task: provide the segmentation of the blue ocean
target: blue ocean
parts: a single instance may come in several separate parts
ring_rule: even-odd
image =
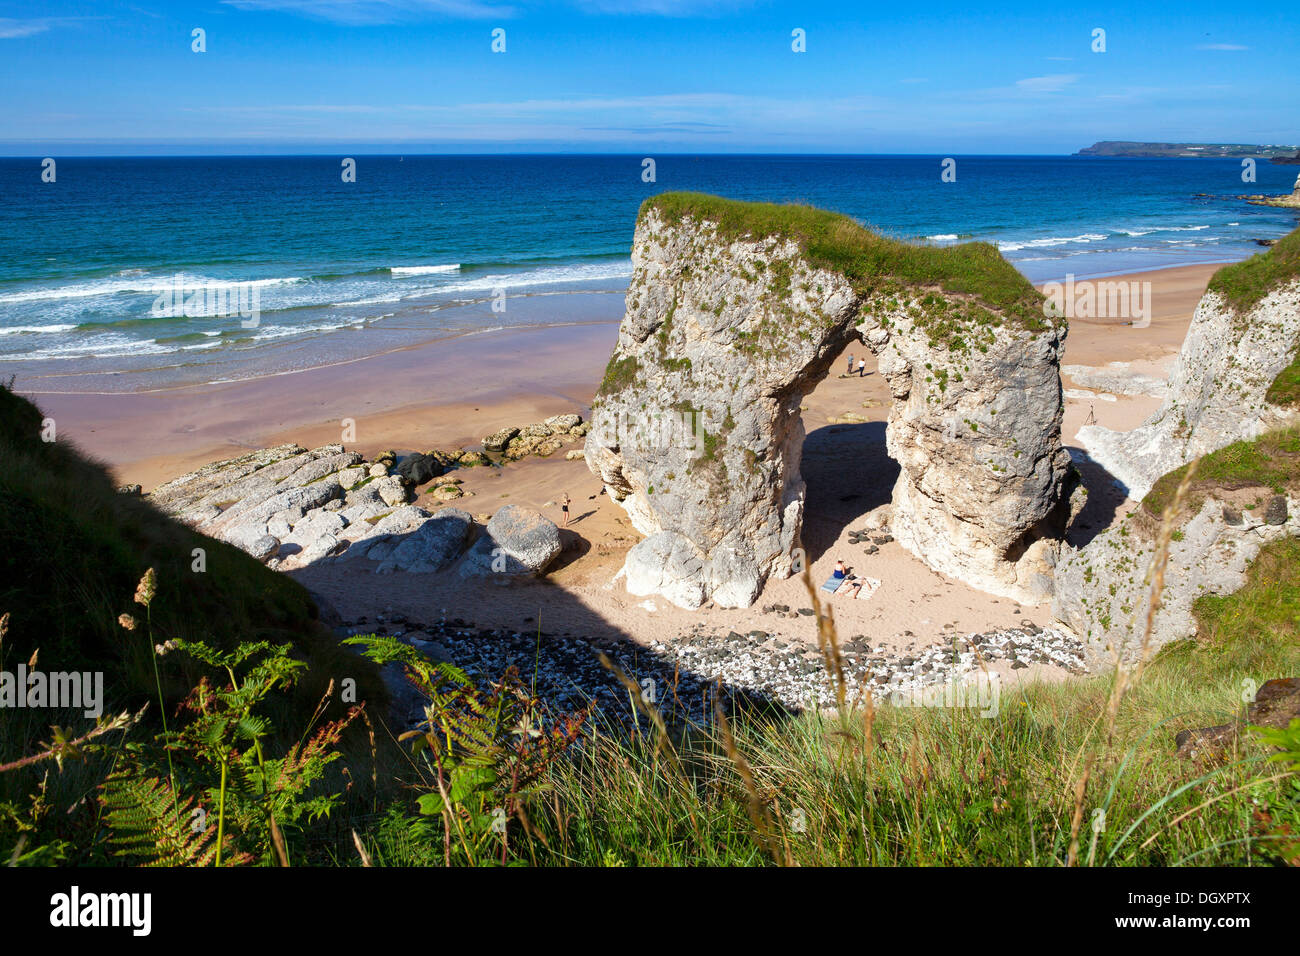
[[[1241,161],[989,156],[956,157],[956,181],[941,181],[941,156],[660,156],[647,183],[641,156],[356,156],[354,182],[344,182],[342,157],[72,158],[57,160],[54,182],[43,182],[40,159],[0,159],[0,372],[52,384],[62,375],[74,389],[128,390],[166,382],[221,381],[335,361],[419,341],[515,325],[582,322],[596,314],[568,293],[589,292],[607,296],[598,316],[617,318],[631,269],[629,253],[637,207],[646,197],[665,190],[699,190],[739,199],[807,203],[840,211],[891,237],[939,243],[988,240],[1034,282],[1208,262],[1233,262],[1263,250],[1255,240],[1280,237],[1297,226],[1296,212],[1245,204],[1237,194],[1290,192],[1298,167],[1258,162],[1256,183],[1243,183]],[[197,288],[224,308],[202,312],[181,304]],[[240,322],[236,306],[256,297],[257,320]],[[490,307],[504,293],[511,307]]]

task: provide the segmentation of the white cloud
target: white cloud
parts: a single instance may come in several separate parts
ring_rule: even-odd
[[[436,15],[475,19],[513,16],[516,11],[512,7],[479,0],[221,0],[224,4],[246,11],[267,11],[291,13],[312,18],[353,25],[368,25],[400,22],[425,15]]]
[[[1223,43],[1215,43],[1213,44],[1201,44],[1197,46],[1197,50],[1220,51],[1245,51],[1250,48],[1243,45]]]
[[[31,36],[46,32],[55,26],[74,18],[42,18],[26,19],[0,18],[0,39],[13,39]]]
[[[1043,76],[1033,77],[1017,80],[1015,84],[1016,88],[1024,92],[1036,93],[1059,92],[1075,82],[1080,78],[1080,74],[1053,74]]]

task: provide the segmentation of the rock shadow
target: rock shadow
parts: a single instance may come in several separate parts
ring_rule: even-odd
[[[1066,531],[1065,540],[1075,548],[1082,548],[1110,526],[1127,498],[1127,492],[1109,471],[1090,457],[1083,449],[1073,446],[1066,446],[1075,467],[1078,471],[1087,494],[1084,506]]]
[[[803,444],[801,474],[806,485],[802,543],[810,562],[818,559],[831,547],[846,527],[868,511],[891,502],[900,467],[888,454],[885,443],[886,422],[865,422],[849,424],[833,424],[816,429],[807,435]]]
[[[618,676],[599,662],[601,651],[638,686],[675,732],[714,722],[714,699],[720,700],[725,713],[750,712],[772,721],[795,716],[808,700],[797,701],[799,686],[809,685],[815,664],[801,650],[789,651],[781,634],[738,634],[699,623],[660,636],[663,646],[656,649],[641,643],[572,594],[547,580],[490,574],[462,576],[463,555],[439,571],[374,573],[379,563],[363,557],[339,561],[344,551],[285,572],[308,590],[339,637],[373,633],[399,637],[432,658],[450,661],[482,684],[499,680],[509,667],[557,714],[582,708],[592,699],[600,703],[602,728],[629,733],[654,733],[648,717],[637,710]],[[411,726],[421,718],[423,703],[392,665],[384,673],[393,698],[392,724]],[[592,549],[592,543],[571,528],[561,530],[564,549],[546,570],[550,576]],[[726,673],[753,671],[752,660],[761,660],[772,675],[773,686],[765,689],[759,681],[730,682]],[[782,663],[782,657],[798,658],[798,668]],[[392,536],[395,543],[417,532]]]

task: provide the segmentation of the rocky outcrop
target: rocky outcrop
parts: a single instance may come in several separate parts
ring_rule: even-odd
[[[516,461],[531,455],[546,457],[561,449],[567,444],[585,437],[590,427],[577,413],[566,413],[549,417],[542,421],[518,427],[508,427],[483,438],[482,442],[485,452],[500,454],[504,461]]]
[[[432,512],[408,503],[410,484],[399,475],[386,474],[396,455],[367,464],[334,444],[309,451],[288,444],[215,463],[160,487],[151,496],[155,504],[201,531],[241,548],[276,569],[293,570],[321,561],[354,562],[379,574],[440,572],[460,561],[459,571],[466,576],[500,575],[503,580],[542,574],[562,549],[560,530],[544,516],[519,506],[505,505],[480,529],[472,515],[450,506]],[[443,464],[435,452],[406,459],[418,462],[409,472],[412,479]],[[578,423],[569,420],[560,423],[569,429]],[[462,494],[457,484],[443,486]]]
[[[1145,395],[1164,398],[1167,391],[1167,380],[1134,371],[1129,363],[1116,361],[1099,368],[1079,365],[1062,366],[1061,375],[1068,376],[1080,388],[1112,394]]]
[[[799,406],[844,347],[859,340],[874,352],[893,397],[886,448],[902,467],[894,492],[893,534],[931,567],[995,593],[1038,601],[1049,595],[1057,538],[1067,520],[1073,471],[1060,441],[1061,399],[1059,360],[1066,329],[1043,317],[1040,298],[990,249],[978,266],[1024,294],[1014,310],[1000,311],[976,294],[943,291],[946,251],[890,244],[840,216],[806,212],[844,243],[849,264],[844,269],[806,253],[804,243],[775,229],[736,229],[720,224],[736,215],[782,216],[783,209],[712,200],[721,212],[667,213],[651,200],[638,222],[633,247],[634,272],[618,342],[598,397],[584,451],[588,465],[646,538],[630,550],[624,570],[632,594],[659,593],[681,606],[752,604],[768,577],[788,575],[798,564],[805,489],[799,466],[804,432]],[[860,470],[865,463],[845,460],[845,469]]]
[[[1287,728],[1293,720],[1300,719],[1300,677],[1270,679],[1257,689],[1253,700],[1234,723],[1179,731],[1175,736],[1176,756],[1189,761],[1211,763],[1225,758],[1229,752],[1237,747],[1244,731],[1252,727]]]
[[[1292,280],[1272,290],[1247,311],[1234,310],[1219,292],[1209,290],[1199,303],[1177,361],[1171,373],[1164,402],[1150,418],[1131,432],[1118,432],[1099,426],[1085,426],[1077,434],[1090,456],[1125,486],[1131,498],[1142,498],[1158,478],[1197,457],[1239,440],[1248,440],[1297,420],[1297,412],[1270,404],[1267,393],[1280,373],[1294,360],[1300,345],[1300,281]]]
[[[506,505],[499,509],[488,522],[485,532],[468,552],[460,567],[462,576],[477,577],[492,575],[504,579],[535,576],[543,572],[560,553],[562,546],[559,529],[553,522],[538,513],[517,505]]]
[[[1084,641],[1090,666],[1100,670],[1114,663],[1117,655],[1130,663],[1140,658],[1151,595],[1150,567],[1158,532],[1158,521],[1141,508],[1115,526],[1098,536],[1080,550],[1065,545],[1058,563],[1052,615]],[[1198,631],[1192,605],[1203,595],[1228,595],[1242,588],[1248,567],[1265,544],[1289,535],[1300,535],[1297,501],[1275,495],[1264,508],[1238,510],[1222,496],[1210,495],[1182,525],[1171,541],[1163,588],[1147,646],[1151,653],[1170,641],[1191,637]]]
[[[1248,195],[1240,197],[1255,205],[1261,205],[1285,208],[1300,208],[1300,176],[1298,176],[1291,193],[1279,195]]]

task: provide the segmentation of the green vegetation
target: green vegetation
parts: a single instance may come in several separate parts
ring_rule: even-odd
[[[640,217],[653,208],[672,223],[686,216],[717,223],[720,234],[727,239],[782,237],[795,240],[811,265],[842,273],[862,297],[897,294],[899,284],[917,289],[936,287],[950,294],[970,296],[1024,329],[1039,330],[1048,327],[1043,314],[1043,298],[1024,277],[988,243],[966,243],[945,248],[907,243],[876,235],[847,216],[807,206],[741,202],[698,193],[668,192],[646,199],[641,208]]]
[[[1300,490],[1300,428],[1292,428],[1262,436],[1257,440],[1236,442],[1203,457],[1188,490],[1186,505],[1192,511],[1197,510],[1210,492],[1220,489],[1236,489],[1256,487],[1278,494]],[[1141,503],[1150,515],[1159,516],[1168,504],[1189,466],[1183,466],[1158,479]]]
[[[307,591],[287,576],[275,573],[237,549],[197,533],[155,510],[146,500],[117,492],[108,472],[64,442],[43,442],[41,412],[6,388],[0,387],[0,588],[0,670],[12,672],[22,662],[45,673],[98,671],[103,673],[103,717],[90,723],[82,708],[3,710],[0,726],[0,806],[0,847],[25,862],[105,862],[109,851],[98,822],[97,792],[113,771],[148,751],[131,783],[141,799],[152,788],[151,806],[175,805],[172,766],[158,723],[206,705],[197,690],[213,679],[212,654],[224,658],[249,647],[277,660],[276,693],[261,679],[245,690],[259,692],[257,719],[239,731],[255,735],[257,746],[287,753],[309,726],[345,719],[350,704],[325,691],[349,679],[355,686],[354,701],[387,702],[376,666],[343,649],[323,624]],[[187,799],[204,803],[203,786],[217,779],[195,774],[184,757],[177,757],[175,780]],[[172,732],[184,735],[194,722],[184,719]],[[280,821],[286,829],[296,817],[285,809]]]
[[[841,705],[835,713],[790,714],[753,700],[723,700],[708,722],[692,722],[677,709],[676,686],[660,687],[657,707],[644,701],[641,686],[605,661],[642,716],[633,727],[587,707],[554,710],[530,691],[528,675],[513,669],[482,682],[391,637],[358,636],[368,662],[328,642],[305,615],[267,622],[282,610],[260,564],[201,581],[163,567],[208,540],[173,524],[138,500],[112,494],[105,474],[64,446],[31,447],[32,408],[8,396],[3,493],[45,518],[17,526],[33,554],[45,543],[96,541],[102,561],[78,563],[73,581],[13,580],[15,563],[6,564],[5,599],[44,601],[34,629],[22,634],[0,619],[0,665],[28,659],[28,649],[60,635],[65,668],[98,655],[121,674],[146,674],[115,689],[115,706],[136,706],[190,678],[189,694],[169,696],[166,727],[127,712],[92,723],[79,712],[10,711],[0,723],[0,857],[17,865],[157,863],[193,865],[1057,865],[1275,865],[1300,861],[1300,730],[1246,736],[1220,760],[1190,764],[1173,754],[1176,731],[1227,723],[1240,714],[1242,684],[1300,672],[1300,543],[1287,539],[1263,548],[1238,595],[1198,601],[1199,638],[1166,647],[1136,679],[1119,684],[1114,673],[1055,684],[1004,685],[994,707]],[[379,665],[402,667],[427,704],[424,723],[413,731],[388,726],[377,692],[364,709],[338,707],[342,675],[372,674]],[[1249,460],[1256,480],[1298,449],[1296,433],[1282,433]],[[235,623],[184,591],[237,585],[252,592],[220,594],[241,617]],[[838,673],[837,636],[829,618],[818,619],[827,671]],[[116,592],[119,574],[144,567],[143,552],[159,567]],[[162,637],[182,633],[178,607],[208,640]],[[64,480],[82,486],[83,514],[66,502]],[[233,640],[242,626],[261,639]],[[125,611],[133,627],[111,629]]]
[[[1284,282],[1300,276],[1300,229],[1296,229],[1267,250],[1242,262],[1227,266],[1217,271],[1208,284],[1208,290],[1220,294],[1231,308],[1239,312],[1247,312],[1266,295]]]
[[[1236,593],[1224,596],[1206,595],[1198,599],[1193,609],[1203,636],[1231,669],[1244,673],[1281,673],[1278,668],[1295,670],[1295,662],[1287,657],[1287,648],[1300,648],[1300,539],[1284,538],[1265,545],[1253,563],[1246,584]]]
[[[52,671],[71,667],[105,669],[105,682],[122,706],[135,706],[153,696],[154,679],[150,646],[130,637],[117,622],[120,614],[130,610],[128,598],[147,568],[156,568],[160,597],[150,610],[155,643],[176,640],[202,641],[227,650],[248,639],[287,643],[318,669],[341,675],[353,658],[326,639],[309,594],[289,577],[271,571],[239,549],[197,533],[156,510],[146,499],[118,493],[106,469],[87,460],[65,441],[42,441],[42,416],[35,406],[0,386],[0,542],[0,614],[10,614],[9,631],[3,650],[7,659],[28,658],[39,646],[41,663]],[[196,669],[180,668],[165,687],[169,699],[179,700],[199,677]],[[315,702],[329,678],[312,678],[304,693]]]
[[[618,358],[617,351],[611,358],[608,364],[602,381],[597,391],[597,396],[615,394],[621,391],[633,383],[640,368],[639,363],[635,357]]]
[[[1300,348],[1297,348],[1295,356],[1291,364],[1280,373],[1268,390],[1265,397],[1270,404],[1281,407],[1295,407],[1300,406]]]

